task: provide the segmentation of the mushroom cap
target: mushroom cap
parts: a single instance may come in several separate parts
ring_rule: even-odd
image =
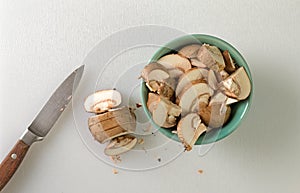
[[[122,100],[121,98],[121,94],[116,90],[100,90],[90,95],[86,98],[84,103],[84,107],[87,112],[97,113],[101,113],[106,111],[112,108],[114,108],[120,105]]]

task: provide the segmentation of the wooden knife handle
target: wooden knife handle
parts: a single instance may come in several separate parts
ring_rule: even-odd
[[[0,191],[2,190],[14,174],[18,168],[26,154],[30,146],[25,143],[21,140],[18,140],[14,147],[13,148],[5,158],[1,164],[0,167]]]

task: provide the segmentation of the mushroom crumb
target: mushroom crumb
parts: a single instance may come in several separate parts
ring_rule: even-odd
[[[136,103],[136,107],[138,108],[142,107],[142,104],[140,103]]]
[[[144,144],[144,140],[145,139],[141,138],[137,140],[139,141],[136,143],[140,144]]]
[[[112,171],[113,171],[113,174],[118,174],[118,169],[117,171],[114,167]]]
[[[122,161],[120,155],[117,155],[113,156],[109,156],[112,161],[116,164]]]
[[[199,169],[198,172],[200,174],[204,173],[203,172],[203,170]]]

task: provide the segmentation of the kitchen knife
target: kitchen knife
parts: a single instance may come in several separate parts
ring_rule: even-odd
[[[65,109],[71,100],[73,94],[78,85],[84,70],[84,65],[82,65],[73,72],[66,78],[56,90],[42,109],[38,114],[31,124],[26,130],[21,138],[20,138],[12,149],[2,162],[0,166],[0,192],[11,178],[21,163],[27,152],[29,148],[34,142],[42,140],[46,136],[62,113]]]

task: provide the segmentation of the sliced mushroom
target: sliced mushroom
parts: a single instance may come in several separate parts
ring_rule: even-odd
[[[207,81],[209,85],[212,89],[217,90],[218,88],[218,81],[217,79],[214,71],[210,69],[208,73],[208,76]]]
[[[209,103],[210,95],[208,94],[204,94],[199,96],[193,101],[191,108],[190,107],[190,112],[198,112],[200,108],[202,108],[206,107]]]
[[[231,73],[235,71],[236,69],[236,67],[232,58],[231,57],[231,56],[228,50],[225,50],[223,53],[223,54],[225,61],[226,67],[225,65],[225,70],[229,73]]]
[[[112,140],[106,147],[104,150],[104,153],[109,156],[114,156],[122,154],[129,151],[130,150],[137,144],[137,138],[133,136],[129,135],[122,135],[124,136],[120,136],[113,139]]]
[[[184,71],[184,72],[191,68],[191,65],[188,59],[181,56],[177,54],[168,54],[159,59],[159,60],[156,62],[161,64],[165,67],[170,70],[175,69],[173,68],[178,69]]]
[[[149,81],[146,85],[149,89],[150,91],[158,93],[160,95],[165,97],[169,99],[174,95],[175,81],[172,79],[168,79],[163,82],[161,82],[154,80]],[[170,84],[166,82],[166,81],[170,82]],[[171,84],[173,85],[170,85]]]
[[[179,95],[176,100],[176,103],[182,108],[182,112],[181,115],[184,116],[191,111],[191,109],[193,105],[193,101],[201,95],[205,94],[209,94],[209,96],[212,96],[214,92],[213,89],[210,88],[207,83],[205,83],[202,81],[196,81],[191,84],[192,85],[187,85],[187,87],[183,89],[181,93]]]
[[[187,151],[190,151],[195,143],[202,133],[203,133],[207,130],[206,126],[202,123],[201,124],[201,120],[198,114],[196,113],[191,113],[189,114],[188,114],[180,120],[177,126],[177,131],[178,137],[184,145]]]
[[[134,113],[128,107],[125,107],[121,108],[106,112],[89,118],[88,121],[89,128],[91,132],[95,139],[101,143],[104,143],[109,140],[115,137],[126,134],[134,132],[136,127],[136,118]]]
[[[157,107],[153,109],[152,117],[154,122],[159,126],[162,127],[165,123],[167,121],[168,115],[168,110],[166,105],[162,102],[157,102],[159,103],[155,106]]]
[[[160,96],[157,94],[149,92],[148,94],[147,107],[150,113],[154,112],[153,111],[153,109],[155,109],[160,100]]]
[[[224,93],[229,96],[235,98],[239,100],[243,100],[247,98],[249,95],[251,91],[251,85],[250,80],[248,76],[246,71],[245,71],[244,67],[241,67],[239,68],[227,78],[223,81],[222,80],[222,84],[225,89]]]
[[[196,58],[192,58],[191,60],[191,64],[196,67],[203,68],[207,68],[207,66]]]
[[[210,105],[205,108],[201,108],[199,111],[199,116],[200,114],[201,119],[205,124],[207,126],[213,128],[217,128],[221,127],[228,121],[231,111],[231,107],[224,104],[215,103]]]
[[[229,74],[224,70],[221,71],[216,73],[215,74],[218,82],[220,82],[224,80],[228,77],[229,77]]]
[[[175,95],[178,96],[184,88],[185,87],[190,84],[191,84],[192,81],[206,78],[208,73],[206,69],[198,68],[192,68],[183,74],[178,81],[178,83],[176,87]]]
[[[228,97],[224,94],[222,92],[218,92],[218,93],[214,95],[211,99],[209,103],[210,107],[212,104],[226,104],[227,99]]]
[[[225,64],[221,51],[215,46],[211,46],[207,44],[203,44],[199,50],[198,53],[197,58],[204,64],[209,68],[210,68],[216,71],[221,71],[225,68]]]
[[[174,104],[170,101],[164,98],[160,97],[159,100],[159,102],[153,107],[152,114],[152,118],[153,120],[158,126],[168,128],[172,127],[176,125],[176,117],[178,117],[179,116],[181,112],[181,108],[175,104]]]
[[[178,54],[182,56],[190,59],[193,58],[197,57],[198,50],[200,49],[201,45],[197,44],[190,44],[192,45],[188,45],[182,48],[178,51]]]
[[[114,108],[120,105],[121,103],[121,95],[118,91],[114,90],[102,90],[95,92],[96,93],[90,95],[86,98],[84,103],[84,107],[87,112],[97,113],[101,113],[106,111],[112,108]]]
[[[172,68],[168,70],[169,74],[171,78],[175,79],[179,77],[183,74],[184,74],[184,70],[180,68]]]
[[[148,82],[152,80],[158,81],[162,81],[161,82],[170,77],[167,69],[162,65],[154,62],[147,65],[146,65],[141,74],[141,77],[145,80],[143,81]]]

